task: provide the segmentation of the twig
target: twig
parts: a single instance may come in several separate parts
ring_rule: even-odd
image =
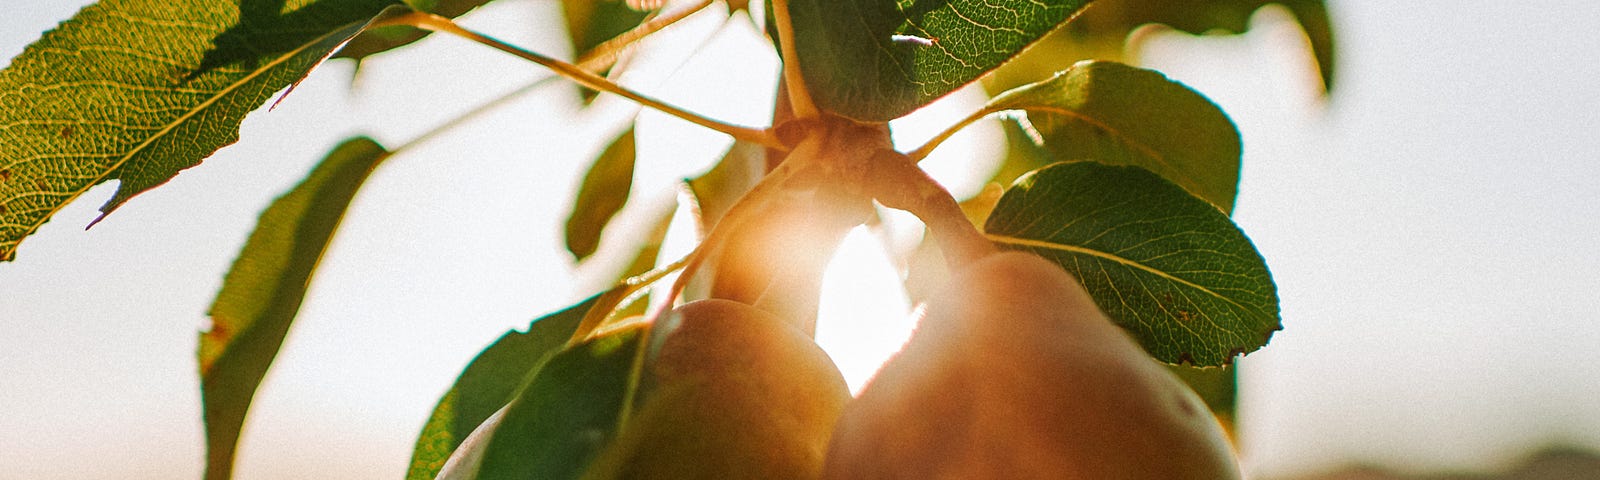
[[[523,49],[496,39],[468,30],[441,16],[419,12],[415,12],[388,20],[394,24],[403,24],[433,31],[448,33],[506,52],[549,68],[558,74],[591,89],[615,94],[698,125],[727,134],[738,140],[779,148],[783,146],[769,130],[738,126],[711,119],[635,92],[588,71],[576,65]]]
[[[658,281],[672,272],[682,269],[687,264],[688,256],[670,264],[624,280],[613,288],[601,294],[595,305],[587,311],[567,343],[569,347],[580,343],[605,324],[610,315],[622,301]]]
[[[578,58],[575,63],[584,70],[597,73],[613,64],[621,52],[642,38],[661,30],[711,5],[716,0],[704,0],[691,7],[661,15],[650,19],[630,30],[599,44]]]
[[[1004,110],[986,107],[948,127],[939,134],[917,148],[904,154],[914,162],[919,162],[925,158],[943,142],[965,127],[989,115]]]
[[[797,48],[795,46],[795,35],[787,0],[771,0],[771,6],[783,58],[782,75],[789,94],[789,100],[796,119],[811,119],[820,117],[820,111],[815,104],[805,83],[800,68]]]

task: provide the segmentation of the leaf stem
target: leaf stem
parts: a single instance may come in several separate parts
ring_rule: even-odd
[[[703,0],[694,6],[654,17],[630,30],[597,45],[588,52],[579,57],[575,63],[581,68],[590,72],[599,72],[611,66],[622,52],[639,40],[661,30],[710,6],[716,0]]]
[[[796,119],[811,119],[820,117],[820,112],[805,84],[800,68],[795,39],[795,34],[787,0],[771,0],[772,12],[774,16],[780,49],[783,59],[782,71],[783,81],[787,89],[792,110]]]
[[[685,267],[688,256],[672,263],[624,280],[613,288],[605,292],[587,312],[566,345],[571,346],[580,343],[604,325],[612,313],[623,301],[669,274]]]
[[[989,115],[1004,110],[991,108],[986,106],[958,122],[948,127],[943,131],[919,147],[904,154],[914,162],[919,162],[928,156],[933,150],[960,130],[973,123]]]
[[[516,98],[552,84],[559,76],[549,76],[526,84],[514,90],[487,101],[442,123],[390,150],[387,154],[391,156],[431,140],[480,116],[503,106],[508,102]]]
[[[784,162],[770,172],[759,182],[736,201],[730,209],[685,259],[682,271],[669,289],[663,302],[647,315],[647,321],[654,322],[662,318],[671,310],[676,299],[680,296],[699,269],[740,227],[764,212],[776,193],[781,192],[791,179],[800,173],[792,162]]]
[[[452,34],[502,51],[549,68],[558,74],[591,89],[616,94],[662,112],[710,129],[727,134],[738,140],[779,148],[783,146],[770,130],[738,126],[708,118],[627,89],[576,65],[523,49],[493,38],[461,27],[448,18],[421,12],[415,12],[389,20],[395,24],[404,24],[428,30]]]

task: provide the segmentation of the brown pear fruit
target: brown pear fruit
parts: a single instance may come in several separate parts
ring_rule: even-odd
[[[1085,290],[1058,266],[1029,253],[1008,252],[987,255],[963,267],[928,303],[923,320],[904,349],[891,360],[846,409],[834,431],[823,478],[842,480],[903,479],[1223,480],[1240,478],[1236,460],[1218,423],[1195,394],[1156,362],[1097,308]]]
[[[680,306],[655,326],[647,353],[640,399],[616,442],[596,461],[586,479],[814,479],[819,475],[832,427],[850,396],[845,380],[829,357],[807,336],[771,314],[751,306],[729,300],[703,300]]]

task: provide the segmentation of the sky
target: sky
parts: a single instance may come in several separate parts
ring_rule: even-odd
[[[1415,471],[1494,469],[1554,441],[1600,448],[1599,294],[1600,135],[1599,32],[1600,3],[1551,0],[1522,5],[1479,0],[1351,1],[1329,1],[1340,42],[1339,79],[1331,98],[1316,98],[1297,31],[1277,9],[1258,14],[1254,33],[1238,37],[1157,36],[1144,48],[1142,61],[1212,97],[1238,122],[1247,149],[1235,219],[1261,250],[1280,289],[1285,330],[1244,360],[1239,432],[1242,462],[1256,479],[1304,474],[1359,461]],[[194,357],[195,331],[257,214],[339,140],[362,133],[395,147],[456,113],[548,74],[534,66],[453,38],[434,38],[364,65],[357,76],[347,62],[325,64],[277,108],[247,118],[240,142],[129,203],[89,231],[83,229],[114,188],[103,184],[60,212],[0,268],[0,478],[196,478],[203,458]],[[417,431],[440,394],[477,350],[502,333],[595,291],[604,272],[576,268],[560,247],[561,223],[585,163],[634,112],[620,101],[577,115],[574,91],[563,85],[535,92],[385,164],[363,188],[322,265],[298,320],[251,410],[236,478],[395,478],[402,473]],[[737,123],[762,125],[777,65],[747,26],[729,26],[697,54],[654,49],[623,82],[683,106]],[[660,206],[674,179],[706,169],[728,144],[727,138],[648,111],[640,115],[639,196],[624,217],[641,219]],[[500,0],[462,23],[540,52],[568,56],[554,1]],[[8,58],[82,5],[77,0],[40,0],[11,7],[0,25],[0,57]],[[866,309],[850,298],[891,285],[893,278],[831,273],[822,310],[885,319],[906,308],[903,298]],[[979,100],[964,93],[897,127],[906,138]],[[993,146],[994,131],[980,129],[940,149],[949,164]],[[720,24],[713,16],[694,17],[668,34],[696,44]],[[853,240],[838,264],[883,263],[871,242]],[[889,350],[830,343],[830,353],[880,359]],[[906,323],[859,334],[892,345]],[[573,118],[595,127],[572,133]]]

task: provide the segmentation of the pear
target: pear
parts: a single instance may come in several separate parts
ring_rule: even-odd
[[[808,336],[764,310],[729,300],[702,300],[680,306],[655,326],[646,356],[640,399],[617,441],[604,452],[585,477],[591,479],[814,479],[819,475],[833,425],[851,396],[844,379],[830,358]]]
[[[842,415],[834,432],[822,478],[843,480],[904,479],[1224,480],[1241,478],[1236,461],[1218,423],[1195,394],[1155,361],[1097,308],[1085,290],[1056,264],[1026,252],[988,254],[964,266],[929,302],[919,327],[902,351],[890,360]]]

